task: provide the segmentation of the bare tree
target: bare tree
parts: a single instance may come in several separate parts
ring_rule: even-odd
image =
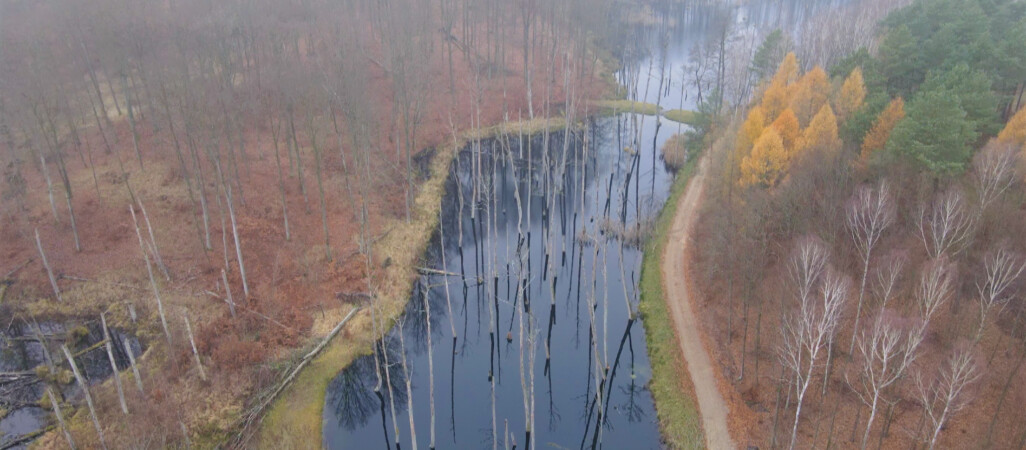
[[[78,385],[84,394],[89,412],[98,435],[101,446],[105,449],[107,448],[103,432],[96,413],[93,401],[86,382],[76,364],[73,356],[66,345],[62,345],[61,348],[68,361]]]
[[[796,409],[789,448],[794,448],[797,441],[797,431],[805,395],[814,375],[818,358],[837,329],[843,305],[850,287],[850,281],[839,273],[825,268],[827,251],[823,245],[811,238],[800,243],[791,265],[792,277],[797,287],[799,307],[797,311],[786,316],[782,327],[783,341],[779,354],[782,365],[789,371],[796,395]],[[817,299],[813,292],[817,287],[821,298]]]
[[[964,249],[971,235],[975,222],[966,205],[963,194],[958,189],[951,189],[936,198],[930,207],[921,209],[918,220],[920,235],[927,252],[931,258],[936,258],[945,253],[951,252],[956,254]]]
[[[885,258],[883,262],[878,265],[875,276],[874,291],[880,302],[879,308],[886,308],[890,300],[894,297],[897,286],[902,276],[904,266],[907,261],[903,254],[892,254]]]
[[[42,263],[46,269],[51,286],[58,301],[62,302],[63,300],[58,286],[52,270],[47,260],[41,244],[40,235],[39,237],[38,229],[35,229],[35,239],[39,253],[40,253]]]
[[[879,241],[883,231],[893,223],[895,218],[894,206],[886,182],[881,182],[878,188],[860,187],[856,192],[848,206],[847,211],[846,224],[854,245],[861,259],[862,265],[862,271],[856,313],[854,320],[852,339],[849,349],[850,354],[854,348],[863,302],[865,289],[872,252]]]
[[[51,405],[58,422],[70,449],[75,450],[76,446],[65,421],[57,398],[53,393],[52,388],[47,387],[46,392],[47,397]]]
[[[928,322],[936,312],[948,299],[952,293],[954,282],[953,268],[945,258],[939,258],[926,263],[921,273],[920,282],[914,295],[919,313],[924,322]]]
[[[119,371],[114,356],[110,333],[105,319],[105,315],[101,312],[101,324],[103,331],[106,350],[112,371],[112,375],[118,396],[121,408],[124,414],[128,415],[128,410],[120,377]]]
[[[1002,195],[1012,184],[1015,178],[1016,153],[1014,147],[993,142],[983,148],[973,160],[972,178],[976,189],[979,203],[979,210],[981,214],[991,203]]]
[[[1001,248],[986,255],[984,262],[984,282],[977,284],[979,307],[979,320],[976,333],[973,342],[974,346],[982,337],[988,316],[995,307],[999,315],[1012,296],[1008,291],[1012,284],[1026,268],[1026,263],[1022,262],[1020,258],[1002,246]]]
[[[862,450],[867,448],[868,441],[883,393],[903,376],[910,365],[918,357],[918,348],[924,336],[924,326],[903,324],[900,318],[889,315],[886,310],[881,310],[871,325],[858,336],[858,358],[857,381],[853,382],[846,376],[847,381],[859,398],[870,410],[861,445]]]
[[[161,321],[162,327],[170,347],[172,341],[165,315],[163,305],[153,272],[149,257],[138,223],[133,207],[130,204],[129,208],[139,243],[142,252],[152,288],[158,307],[158,311]]]
[[[959,411],[965,407],[969,400],[966,390],[969,386],[979,379],[981,375],[977,370],[977,365],[969,347],[957,348],[941,368],[939,372],[932,381],[925,382],[921,373],[916,373],[914,378],[917,396],[923,407],[926,415],[930,420],[932,425],[930,435],[924,439],[932,450],[936,445],[939,434],[946,421]]]

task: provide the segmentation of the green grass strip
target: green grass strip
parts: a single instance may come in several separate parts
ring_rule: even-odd
[[[640,310],[646,332],[646,338],[652,371],[652,377],[649,386],[654,398],[661,431],[665,442],[670,448],[683,449],[696,449],[706,447],[693,387],[678,342],[671,316],[663,295],[662,273],[661,269],[663,251],[668,239],[668,233],[677,210],[678,200],[685,191],[689,180],[697,166],[698,157],[693,157],[678,174],[671,188],[671,194],[659,216],[652,236],[646,244],[643,258],[640,287],[641,291]]]

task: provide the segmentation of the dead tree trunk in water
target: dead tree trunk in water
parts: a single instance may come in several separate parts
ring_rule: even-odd
[[[106,350],[112,370],[112,375],[118,396],[121,408],[124,414],[128,415],[128,410],[118,368],[114,356],[110,333],[105,319],[105,315],[101,312],[101,325],[103,329]]]
[[[58,400],[53,393],[51,388],[47,387],[46,393],[54,412],[56,418],[67,442],[68,442],[70,450],[75,450],[76,448],[68,427],[65,421],[59,405]]]
[[[62,350],[66,357],[73,371],[73,374],[81,390],[83,391],[92,420],[96,430],[102,447],[105,449],[107,448],[102,429],[95,411],[94,404],[87,385],[78,368],[71,353],[68,349],[66,345],[62,345]]]

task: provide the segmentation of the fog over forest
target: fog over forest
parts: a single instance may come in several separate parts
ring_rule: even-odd
[[[1024,448],[1026,421],[1014,412],[1026,399],[1022,369],[1026,354],[1026,44],[1026,3],[1020,0],[93,0],[0,0],[0,450],[28,448],[571,448]]]

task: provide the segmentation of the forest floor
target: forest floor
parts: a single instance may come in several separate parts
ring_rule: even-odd
[[[677,200],[676,209],[663,251],[661,268],[666,302],[675,325],[677,338],[693,384],[708,449],[729,449],[735,447],[730,435],[728,424],[728,408],[719,388],[718,376],[703,342],[702,333],[692,307],[689,292],[688,252],[690,247],[692,233],[699,211],[708,159],[703,157],[685,193]]]

